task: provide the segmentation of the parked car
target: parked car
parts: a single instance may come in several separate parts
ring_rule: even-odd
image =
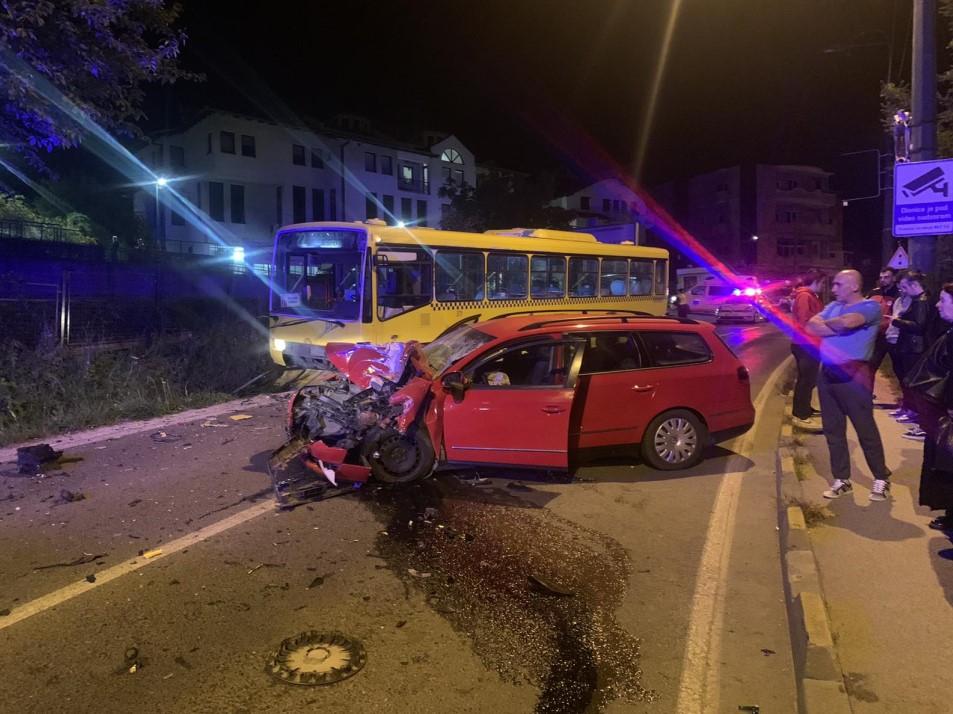
[[[684,469],[700,462],[706,445],[745,433],[754,421],[748,371],[716,334],[712,325],[685,319],[629,315],[516,316],[460,326],[427,345],[395,343],[387,346],[328,344],[327,355],[340,371],[340,378],[301,390],[292,404],[289,428],[314,473],[360,481],[372,476],[386,482],[411,482],[428,476],[436,466],[466,464],[571,469],[582,449],[625,445],[637,446],[648,465],[661,470]]]
[[[716,322],[738,321],[754,323],[765,319],[759,308],[755,299],[743,296],[732,296],[724,300],[715,310]]]

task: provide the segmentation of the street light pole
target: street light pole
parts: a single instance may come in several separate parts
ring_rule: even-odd
[[[937,139],[936,124],[936,41],[935,33],[936,0],[914,0],[912,48],[912,115],[911,148],[910,155],[912,161],[926,161],[935,159]],[[910,265],[931,274],[936,268],[936,236],[912,236],[907,239]]]
[[[167,185],[168,181],[165,177],[159,176],[154,183],[155,189],[155,240],[156,246],[165,252],[164,237],[161,230],[163,228],[160,213],[160,207],[159,190]]]

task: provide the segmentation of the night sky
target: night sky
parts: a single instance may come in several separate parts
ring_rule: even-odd
[[[352,0],[348,2],[292,2],[250,3],[187,2],[182,22],[191,37],[184,59],[186,66],[207,73],[207,83],[197,87],[181,86],[156,92],[148,104],[151,128],[175,126],[188,112],[208,103],[274,116],[303,115],[325,118],[339,111],[353,111],[396,126],[452,130],[484,160],[519,169],[553,168],[562,163],[565,134],[545,138],[538,127],[557,116],[580,135],[589,135],[626,168],[634,164],[650,100],[653,77],[663,57],[665,29],[673,3],[669,0],[499,0],[427,2]],[[667,57],[645,159],[643,177],[650,183],[745,161],[811,163],[831,167],[839,153],[876,147],[880,141],[878,90],[891,58],[893,76],[909,77],[911,1],[905,0],[682,0]]]

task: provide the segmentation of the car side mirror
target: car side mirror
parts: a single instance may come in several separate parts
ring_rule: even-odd
[[[442,378],[442,386],[445,391],[453,395],[457,399],[461,398],[470,385],[469,380],[460,372],[450,372]]]

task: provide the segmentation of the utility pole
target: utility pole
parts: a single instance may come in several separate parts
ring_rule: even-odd
[[[912,161],[928,161],[936,158],[937,135],[936,124],[936,47],[935,24],[937,11],[936,0],[913,0],[912,67],[912,129],[910,157]],[[912,236],[907,239],[911,266],[931,274],[936,269],[936,236]]]

